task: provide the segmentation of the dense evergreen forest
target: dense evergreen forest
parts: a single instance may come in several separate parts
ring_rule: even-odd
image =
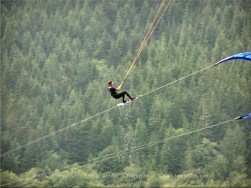
[[[203,71],[137,100],[133,104],[115,109],[89,120],[77,124],[63,131],[1,157],[1,187],[95,187],[99,186],[150,187],[198,186],[203,187],[251,187],[251,179],[250,120],[234,120],[220,126],[173,139],[169,138],[208,126],[217,124],[250,112],[251,96],[251,66],[249,62],[237,60]],[[120,83],[128,69],[162,1],[158,0],[20,0],[1,0],[1,154],[5,153],[65,127],[71,125],[116,105],[119,101],[112,99],[107,89],[107,82],[113,78],[116,86]],[[249,0],[173,0],[122,88],[136,96],[145,93],[210,65],[225,57],[242,52],[251,51],[251,4]]]

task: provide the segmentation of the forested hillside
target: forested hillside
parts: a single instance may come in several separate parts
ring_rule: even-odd
[[[162,1],[158,0],[64,0],[60,1],[48,0],[1,0],[1,154],[7,154],[1,157],[1,186],[6,187],[75,187],[119,186],[128,187],[175,187],[179,186],[220,187],[251,187],[251,179],[250,120],[231,121],[213,128],[183,136],[177,136],[188,132],[224,122],[251,111],[251,62],[237,60],[211,68],[182,80],[139,99],[127,106],[117,108],[85,121],[81,121],[112,107],[121,101],[112,99],[107,88],[107,82],[113,78],[115,85],[120,84],[130,65]],[[123,90],[127,90],[135,96],[140,95],[211,65],[219,60],[231,55],[251,50],[251,4],[249,0],[173,0],[171,4],[123,86]],[[36,140],[70,125],[75,125],[40,140]]]

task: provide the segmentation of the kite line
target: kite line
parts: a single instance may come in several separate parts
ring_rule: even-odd
[[[111,108],[103,111],[91,116],[81,120],[80,121],[67,126],[56,131],[52,132],[51,133],[38,138],[23,145],[21,145],[0,155],[1,158],[14,152],[20,150],[29,146],[45,139],[52,136],[60,133],[72,127],[77,125],[88,121],[89,120],[101,115],[110,111],[118,107],[119,106],[115,106]]]
[[[136,62],[140,56],[144,48],[151,37],[157,26],[160,22],[164,15],[164,14],[171,3],[171,0],[167,3],[164,9],[161,7],[164,6],[166,0],[163,0],[151,25],[149,28],[149,29],[138,50],[135,57],[132,62],[130,67],[125,76],[120,85],[122,86],[124,82],[128,76]],[[162,9],[162,13],[161,11]],[[160,17],[159,15],[160,13]]]
[[[103,111],[91,116],[81,120],[80,121],[67,126],[43,136],[38,138],[23,145],[21,145],[4,153],[0,155],[0,159],[1,158],[8,155],[13,153],[16,151],[20,150],[29,146],[45,139],[49,137],[53,136],[62,132],[72,127],[77,125],[88,121],[96,117],[106,113],[114,109],[120,107],[116,105],[116,106],[113,107]],[[166,84],[148,92],[138,96],[137,99],[143,97],[159,90],[166,87],[171,85],[190,76],[197,74],[208,69],[212,67],[214,65],[211,65],[207,67],[182,77]]]
[[[194,130],[184,133],[173,136],[159,140],[147,144],[143,144],[139,146],[130,148],[125,151],[122,151],[109,154],[104,156],[98,157],[94,159],[89,160],[86,164],[86,162],[81,162],[77,164],[83,164],[83,165],[78,167],[78,169],[86,166],[89,164],[97,164],[106,160],[107,160],[122,156],[130,152],[135,152],[143,149],[147,147],[152,146],[171,140],[181,137],[183,137],[194,133],[199,132],[216,127],[222,125],[224,125],[232,121],[234,121],[236,120],[232,118],[222,122]],[[33,175],[33,177],[23,178],[27,180],[28,179],[39,178],[39,179],[48,177],[48,176],[52,175],[53,170],[51,170],[44,173],[36,174]],[[75,165],[75,164],[71,165],[70,165],[60,168],[61,170],[69,168]],[[18,181],[12,182],[2,185],[5,186],[16,183],[22,181],[20,180]],[[18,187],[21,186],[19,185],[15,185]],[[63,172],[58,172],[59,174]],[[20,185],[24,185],[25,184],[23,184]]]

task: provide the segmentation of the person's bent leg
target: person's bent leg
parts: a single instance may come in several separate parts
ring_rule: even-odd
[[[132,100],[135,98],[131,97],[131,95],[126,91],[124,91],[127,96]]]
[[[118,99],[122,97],[123,101],[124,104],[126,102],[125,99],[126,92],[124,91],[116,95],[117,100]]]

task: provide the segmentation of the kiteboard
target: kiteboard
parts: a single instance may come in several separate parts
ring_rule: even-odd
[[[129,100],[124,103],[118,103],[117,106],[121,106],[128,105],[133,101],[131,100]]]
[[[124,103],[118,103],[117,106],[123,106],[128,105],[135,101],[136,100],[140,97],[142,96],[139,96],[137,97],[133,100],[129,100]]]

